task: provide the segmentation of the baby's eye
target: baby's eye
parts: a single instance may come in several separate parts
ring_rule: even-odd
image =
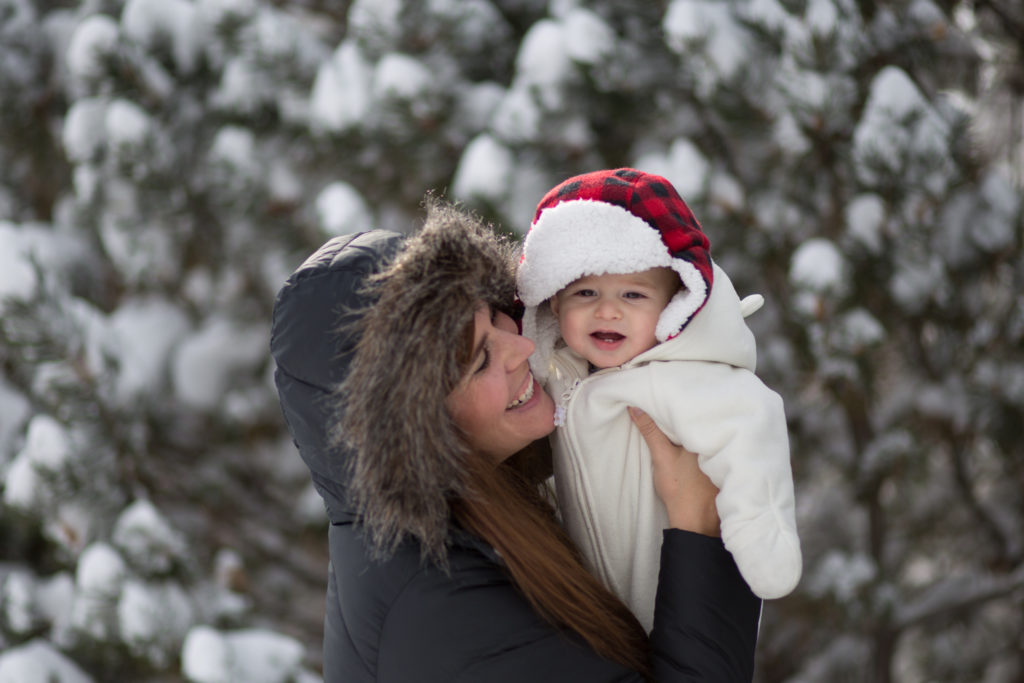
[[[575,296],[585,297],[589,297],[596,296],[596,291],[591,289],[579,289],[574,292]]]
[[[624,298],[631,299],[642,299],[647,298],[645,294],[641,292],[633,291],[629,291],[624,294]]]

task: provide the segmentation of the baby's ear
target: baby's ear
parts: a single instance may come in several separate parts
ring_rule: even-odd
[[[547,302],[553,315],[557,318],[558,316],[558,299],[557,295],[547,300]]]

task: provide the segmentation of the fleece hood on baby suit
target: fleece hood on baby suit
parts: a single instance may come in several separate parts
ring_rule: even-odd
[[[539,380],[546,380],[548,362],[560,335],[558,321],[544,302],[583,275],[624,274],[659,267],[673,268],[684,285],[662,312],[654,332],[659,342],[677,336],[707,301],[713,282],[713,266],[709,251],[710,244],[695,216],[667,179],[627,167],[588,173],[567,179],[547,193],[540,202],[524,244],[517,279],[518,294],[524,305],[523,334],[536,342],[537,349],[530,362]]]

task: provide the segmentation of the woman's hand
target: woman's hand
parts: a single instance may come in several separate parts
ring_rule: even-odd
[[[671,527],[716,537],[721,535],[720,522],[715,504],[718,489],[698,467],[697,455],[671,442],[647,414],[637,408],[629,408],[630,415],[650,449],[655,487],[656,492],[666,506]]]

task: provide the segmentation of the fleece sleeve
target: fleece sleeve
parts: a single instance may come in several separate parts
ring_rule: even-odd
[[[766,386],[750,371],[718,363],[687,363],[685,381],[678,383],[676,401],[647,401],[642,404],[672,440],[699,454],[700,467],[720,490],[716,503],[722,525],[722,535],[726,548],[732,553],[743,576],[756,594],[766,599],[783,597],[794,589],[801,575],[802,560],[795,518],[795,504],[787,425],[781,397]],[[654,396],[659,378],[648,372]]]

